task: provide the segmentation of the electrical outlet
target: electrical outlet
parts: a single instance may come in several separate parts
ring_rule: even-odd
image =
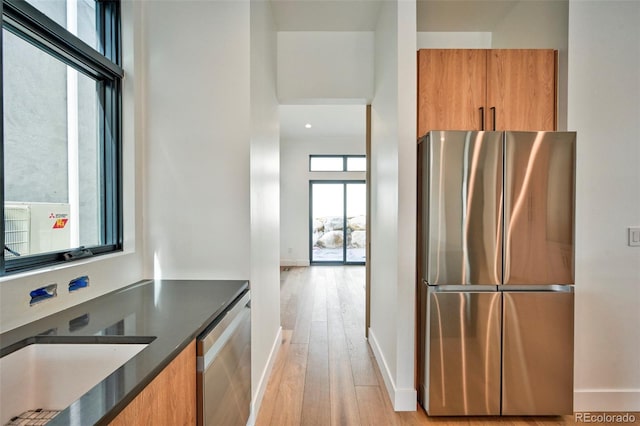
[[[629,227],[628,230],[628,245],[632,247],[640,247],[640,227]]]

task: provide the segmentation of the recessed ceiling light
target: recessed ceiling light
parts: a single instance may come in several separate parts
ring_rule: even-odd
[[[309,123],[307,123],[306,125],[305,123],[305,128],[309,129],[313,126]]]

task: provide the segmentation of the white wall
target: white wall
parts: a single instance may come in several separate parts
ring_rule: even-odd
[[[577,132],[576,264],[575,411],[640,411],[640,308],[640,248],[627,246],[627,226],[640,226],[640,142],[640,78],[638,72],[640,65],[640,2],[618,1],[571,1],[569,12],[569,52],[568,127]]]
[[[521,1],[515,4],[504,19],[492,31],[492,48],[549,48],[558,50],[558,130],[567,130],[567,99],[568,53],[567,49],[568,37],[569,0],[546,0],[542,1]]]
[[[250,117],[250,25],[249,2],[189,1],[145,2],[146,14],[145,39],[147,43],[147,64],[148,74],[146,90],[147,126],[147,151],[146,232],[149,275],[158,278],[248,279],[250,272],[250,222],[249,165]]]
[[[397,233],[398,245],[398,295],[397,328],[396,333],[398,345],[397,374],[397,391],[395,409],[400,410],[416,410],[417,393],[415,386],[415,343],[416,321],[415,313],[416,299],[416,257],[417,159],[416,127],[417,119],[417,90],[416,19],[416,0],[400,0],[398,4],[398,134],[398,158],[399,162],[398,185],[398,208],[399,220]]]
[[[371,215],[370,219],[371,237],[370,264],[371,275],[370,288],[370,321],[369,340],[378,361],[379,368],[383,375],[391,401],[395,402],[397,345],[395,338],[395,332],[397,325],[397,256],[398,244],[396,231],[398,222],[397,204],[398,200],[397,107],[397,81],[398,77],[397,64],[397,3],[384,1],[380,14],[375,41],[376,52],[375,59],[375,97],[372,103],[371,114]]]
[[[510,9],[508,14],[492,29],[492,48],[498,48],[566,48],[568,13],[569,4],[568,0],[543,0],[541,1],[519,1]]]
[[[146,2],[146,33],[149,75],[147,81],[148,144],[147,149],[148,172],[146,226],[149,275],[162,278],[228,279],[250,279],[252,291],[252,417],[257,413],[279,342],[279,212],[277,208],[279,201],[279,147],[278,106],[275,87],[276,63],[276,36],[269,4],[265,2],[189,1]]]
[[[365,138],[349,137],[318,139],[286,139],[281,141],[280,159],[281,163],[280,204],[281,218],[280,241],[280,264],[286,266],[309,266],[309,180],[365,180],[365,172],[309,172],[309,156],[326,154],[333,155],[365,155]],[[362,106],[362,121],[366,119],[364,106]]]
[[[492,32],[417,32],[417,49],[435,48],[440,49],[454,48],[459,49],[484,49],[491,48]]]
[[[99,257],[88,260],[23,274],[0,278],[0,332],[4,332],[99,296],[142,279],[142,209],[143,175],[144,163],[142,159],[143,144],[145,133],[144,129],[143,84],[145,74],[144,61],[144,40],[142,36],[141,13],[141,3],[125,0],[122,5],[123,67],[127,76],[123,85],[123,168],[124,232],[124,253]],[[29,307],[29,292],[35,289],[53,283],[58,283],[58,297]],[[88,288],[69,294],[67,288],[69,281],[83,275],[89,275],[91,282]]]
[[[277,43],[270,3],[260,0],[252,0],[250,20],[251,31],[250,84],[251,108],[250,175],[251,221],[251,271],[250,275],[252,296],[252,417],[255,421],[269,377],[280,343],[280,291],[279,248],[280,228],[279,194],[280,176],[279,151],[279,126],[278,103],[276,95],[276,53]]]
[[[385,381],[386,387],[395,409],[400,411],[416,409],[416,393],[414,381],[415,340],[415,306],[416,146],[415,124],[416,120],[416,1],[389,1],[383,3],[375,35],[375,95],[372,103],[371,190],[371,311],[370,342]]]
[[[278,96],[282,104],[291,103],[339,103],[343,102],[348,103],[366,104],[373,96],[373,32],[278,32]]]

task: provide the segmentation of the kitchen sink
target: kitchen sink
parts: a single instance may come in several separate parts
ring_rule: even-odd
[[[0,358],[0,392],[2,396],[0,404],[0,425],[4,425],[14,417],[32,409],[61,410],[67,407],[150,344],[148,340],[144,343],[33,343]]]

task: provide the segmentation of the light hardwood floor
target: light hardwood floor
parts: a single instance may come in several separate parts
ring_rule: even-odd
[[[340,426],[374,425],[387,426],[422,425],[426,424],[455,425],[509,424],[516,425],[552,425],[575,424],[573,416],[555,417],[428,417],[420,406],[416,412],[394,412],[372,352],[364,335],[364,297],[365,268],[358,266],[314,266],[290,268],[281,272],[281,322],[283,329],[282,345],[275,363],[256,422],[256,426],[295,426],[299,425]]]

